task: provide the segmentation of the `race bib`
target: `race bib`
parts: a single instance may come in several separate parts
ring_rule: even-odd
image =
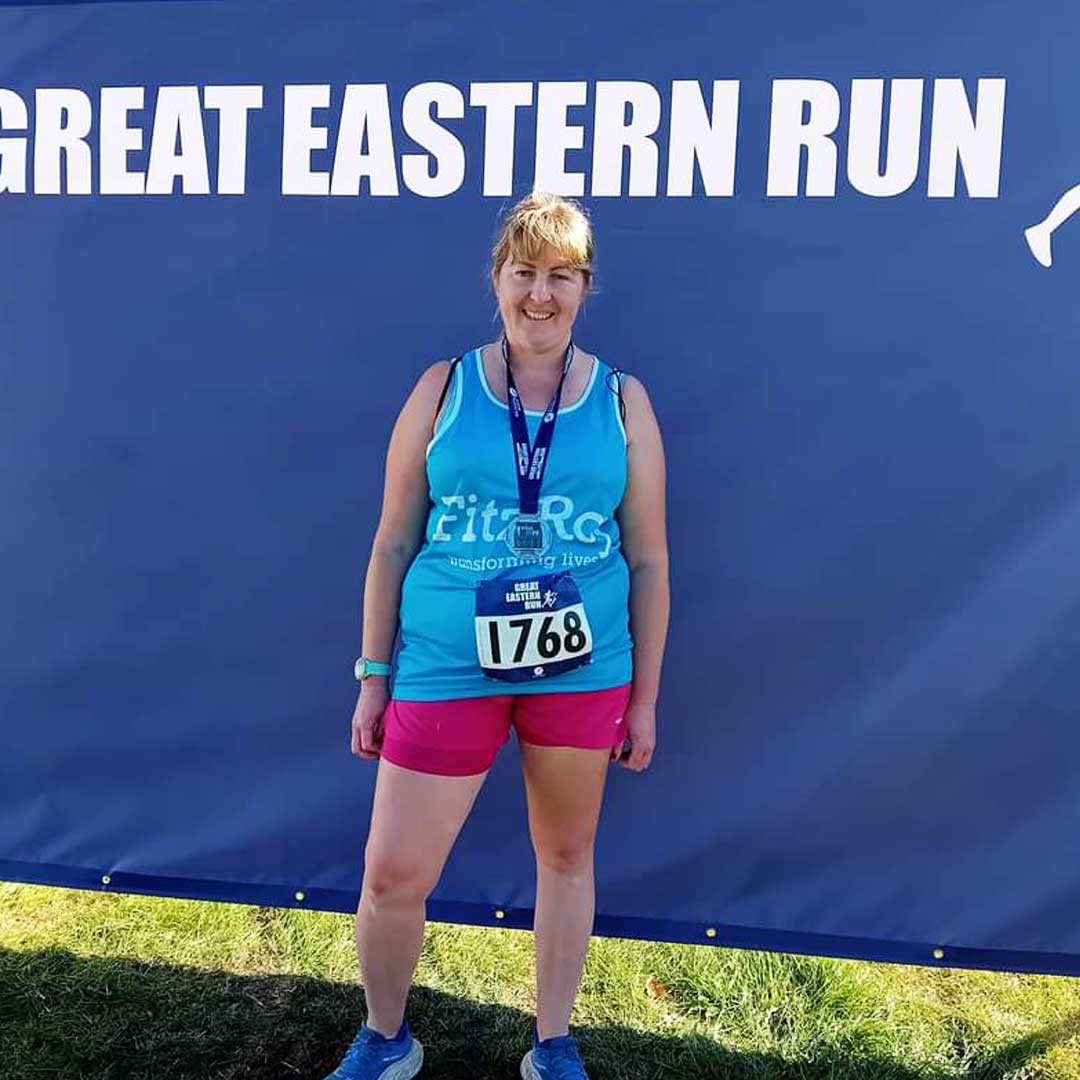
[[[531,577],[521,577],[522,570],[517,570],[518,578],[502,576],[482,581],[476,587],[475,624],[477,651],[480,666],[486,676],[510,682],[532,681],[566,672],[590,662],[592,657],[593,638],[580,592],[570,572],[539,573]]]

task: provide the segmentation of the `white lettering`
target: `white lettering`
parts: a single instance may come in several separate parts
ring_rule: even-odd
[[[217,195],[244,195],[246,187],[246,172],[248,125],[248,112],[263,108],[263,89],[260,85],[238,86],[207,86],[203,94],[206,110],[219,110]]]
[[[912,186],[918,174],[922,113],[923,79],[891,79],[888,133],[884,172],[879,172],[884,112],[884,79],[853,79],[852,86],[848,138],[847,169],[849,181],[856,190],[869,196],[882,197],[896,196]]]
[[[837,164],[837,147],[831,136],[840,121],[840,97],[833,85],[823,80],[777,79],[773,84],[767,187],[767,196],[798,196],[802,147],[807,151],[806,196],[835,196]],[[808,106],[809,113],[804,124],[803,113]]]
[[[444,198],[462,189],[469,170],[463,128],[467,107],[483,110],[483,195],[506,198],[515,191],[516,133],[521,109],[535,110],[533,187],[576,197],[656,197],[663,153],[666,197],[730,197],[735,193],[741,85],[739,79],[670,81],[670,115],[664,120],[665,96],[657,83],[613,78],[599,81],[472,82],[467,95],[450,81],[427,81],[403,87],[399,114],[392,115],[388,83],[343,85],[339,113],[331,84],[288,84],[283,87],[280,188],[283,195],[398,196],[402,190],[426,198]],[[101,87],[97,101],[75,88],[39,88],[33,101],[0,86],[0,193],[160,195],[245,195],[252,114],[265,106],[261,85],[151,86],[117,86]],[[961,174],[969,198],[997,198],[1000,192],[1006,87],[1005,78],[935,78],[929,113],[924,119],[925,78],[866,77],[850,81],[850,112],[837,86],[823,79],[780,78],[772,80],[765,188],[768,198],[836,196],[840,137],[846,139],[844,172],[851,191],[875,198],[896,197],[915,187],[923,160],[928,161],[927,196],[955,198]],[[395,143],[402,132],[412,143],[399,155]],[[207,131],[204,109],[216,114]]]
[[[969,198],[994,198],[998,196],[1001,163],[1005,97],[1005,78],[978,79],[975,114],[971,113],[962,79],[935,79],[931,129],[928,190],[928,197],[951,197],[955,196],[957,164],[962,165]]]
[[[368,176],[370,196],[397,196],[399,192],[387,87],[383,84],[349,84],[346,88],[337,138],[330,194],[336,196],[356,196],[360,194],[362,178]],[[364,152],[365,137],[368,148]]]
[[[35,94],[34,189],[37,194],[61,194],[61,159],[66,160],[66,194],[90,194],[92,189],[92,169],[90,148],[86,140],[92,125],[92,105],[89,97],[78,89],[38,89]],[[104,159],[106,132],[103,126],[101,134],[101,154]],[[105,90],[102,94],[104,106]]]
[[[516,116],[517,108],[532,106],[533,84],[524,82],[504,83],[473,83],[470,87],[470,106],[485,108],[483,196],[507,196],[512,193]]]
[[[711,117],[707,115],[700,84],[692,80],[677,80],[672,83],[671,109],[667,175],[667,196],[689,196],[693,194],[695,160],[700,170],[705,195],[731,197],[734,192],[738,119],[739,80],[718,80],[713,82]]]
[[[461,142],[451,133],[436,123],[431,115],[431,107],[435,105],[435,117],[458,119],[464,117],[465,103],[461,91],[448,83],[432,82],[419,84],[408,91],[403,102],[403,126],[406,134],[427,150],[430,154],[404,155],[402,159],[402,177],[407,188],[416,194],[427,197],[444,197],[459,189],[465,178],[465,153]],[[429,164],[433,159],[435,172],[429,172]]]
[[[598,537],[602,538],[604,543],[604,549],[600,554],[600,558],[605,558],[609,553],[611,545],[611,537],[600,528],[607,519],[597,512],[585,511],[577,518],[574,524],[574,536],[583,543],[592,544],[598,542]],[[590,524],[596,527],[587,533],[585,527]]]
[[[472,544],[481,541],[488,544],[504,540],[507,532],[506,526],[496,532],[494,523],[497,519],[506,524],[518,516],[516,504],[497,508],[494,498],[487,500],[481,511],[477,511],[478,496],[473,493],[440,496],[440,501],[446,509],[437,516],[431,538],[433,542]],[[539,505],[540,518],[553,526],[555,537],[564,542],[576,541],[587,544],[604,544],[599,558],[607,557],[611,549],[611,538],[602,527],[609,519],[596,511],[586,511],[574,518],[574,501],[569,497],[558,493],[541,497]],[[477,517],[482,525],[478,536],[476,527]],[[464,527],[453,524],[464,519]]]
[[[580,149],[584,147],[584,127],[577,125],[569,125],[567,118],[568,107],[586,105],[589,85],[585,82],[540,82],[538,88],[537,102],[534,188],[567,196],[583,196],[585,188],[584,174],[565,172],[565,156],[567,150]]]
[[[437,520],[435,529],[432,536],[432,541],[450,541],[454,538],[444,530],[444,524],[458,520],[458,515],[443,512]],[[451,495],[449,496],[442,496],[441,501],[447,507],[456,507],[463,510],[465,506],[465,499],[463,495]]]
[[[19,194],[26,193],[27,137],[1,137],[0,142],[0,193],[9,192]],[[25,132],[28,128],[28,112],[26,104],[20,96],[12,91],[0,88],[0,130]]]
[[[128,112],[144,109],[144,91],[142,87],[102,87],[100,94],[99,190],[101,194],[140,195],[144,193],[145,177],[143,172],[128,170],[128,154],[133,151],[141,151],[143,147],[143,129],[128,127]]]
[[[477,537],[474,527],[476,512],[475,506],[469,506],[466,510],[466,530],[462,537],[462,542],[475,542]],[[469,498],[474,501],[474,495]]]
[[[496,538],[495,534],[491,531],[491,522],[498,514],[494,499],[488,501],[481,513],[482,529],[482,535],[483,541],[489,543],[493,542]]]
[[[330,85],[285,85],[282,145],[282,195],[329,195],[330,178],[327,173],[313,171],[311,167],[311,152],[317,150],[326,150],[328,143],[328,128],[313,126],[312,110],[328,108],[330,103]]]
[[[210,192],[209,171],[198,88],[194,86],[159,87],[156,102],[145,188],[146,195],[170,195],[175,181],[179,177],[181,193],[204,195]]]
[[[596,84],[592,173],[592,196],[618,196],[622,195],[623,150],[628,148],[630,159],[629,196],[656,196],[659,150],[653,137],[659,126],[661,113],[660,94],[651,84],[644,82],[601,81]],[[631,121],[624,120],[628,104],[631,109]]]
[[[562,495],[550,495],[539,498],[539,509],[542,517],[553,524],[556,534],[560,539],[568,541],[573,537],[565,523],[572,514],[574,509],[574,503],[569,497]],[[560,508],[556,512],[556,506]]]

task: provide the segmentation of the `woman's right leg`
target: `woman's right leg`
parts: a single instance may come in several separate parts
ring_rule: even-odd
[[[419,772],[393,764],[384,757],[379,762],[371,825],[365,852],[365,868],[356,921],[356,943],[368,1010],[367,1025],[388,1038],[394,1038],[401,1025],[409,989],[422,946],[425,921],[425,901],[436,886],[449,853],[488,772],[464,776],[447,776]]]

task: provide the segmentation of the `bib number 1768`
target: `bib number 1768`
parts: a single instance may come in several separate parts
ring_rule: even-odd
[[[481,615],[476,617],[477,648],[482,667],[489,669],[540,668],[591,652],[592,635],[583,604],[579,603],[552,612],[520,613],[501,615]]]

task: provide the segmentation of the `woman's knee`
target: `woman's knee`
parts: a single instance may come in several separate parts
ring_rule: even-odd
[[[566,836],[551,838],[533,836],[533,845],[537,860],[539,865],[556,873],[569,875],[579,873],[590,868],[593,862],[595,832],[574,836]]]
[[[422,901],[427,899],[438,880],[432,869],[420,861],[370,852],[366,856],[361,895],[366,895],[375,902],[412,901]]]

